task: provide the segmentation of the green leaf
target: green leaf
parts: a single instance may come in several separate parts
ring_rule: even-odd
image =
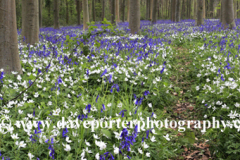
[[[186,138],[188,143],[193,144],[195,143],[195,135],[193,131],[187,130],[186,130],[184,138]]]
[[[66,37],[66,40],[69,40],[70,36],[68,34]]]
[[[106,136],[109,138],[111,138],[111,132],[105,129],[101,129],[101,132]]]

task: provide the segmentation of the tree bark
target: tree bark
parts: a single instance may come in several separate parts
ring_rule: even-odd
[[[157,10],[157,0],[153,0],[153,4],[152,15],[152,24],[155,24],[157,20],[157,14],[156,16]]]
[[[66,4],[66,23],[68,26],[69,22],[69,9],[68,0],[65,0]]]
[[[54,0],[54,29],[60,29],[59,18],[59,0]]]
[[[176,6],[176,0],[171,0],[171,19],[174,23],[176,20],[176,8],[175,10]]]
[[[185,4],[186,6],[185,1],[187,0],[182,0],[182,9],[181,13],[182,17],[181,15],[182,19],[185,19],[186,17],[185,11],[186,13],[185,8]]]
[[[80,0],[76,0],[76,4],[77,16],[77,25],[81,25],[81,11],[80,4]]]
[[[149,8],[150,12],[150,21],[152,21],[153,11],[153,0],[149,0],[150,2],[150,10]]]
[[[116,17],[115,15],[116,19],[116,23],[117,25],[120,21],[119,12],[119,0],[115,0],[115,13]]]
[[[224,8],[223,11],[223,16],[224,16],[223,18],[227,25],[225,25],[224,24],[224,29],[228,28],[227,27],[228,24],[229,25],[229,29],[232,29],[236,27],[234,16],[234,11],[233,0],[223,0],[224,7],[222,8]]]
[[[42,26],[42,0],[39,0],[39,28],[43,27]]]
[[[123,0],[122,3],[122,22],[126,21],[125,20],[125,0]]]
[[[129,27],[131,31],[131,34],[138,34],[138,33],[140,29],[140,0],[131,0],[130,3],[130,12],[129,23]]]
[[[82,7],[83,5],[83,30],[87,30],[88,28],[87,22],[88,23],[89,23],[89,19],[88,4],[88,0],[83,0],[82,3],[83,1]]]
[[[24,44],[30,44],[32,45],[39,42],[39,10],[38,1],[36,0],[35,1],[29,0],[23,0],[22,3],[22,40]]]
[[[19,72],[17,73],[22,74],[22,72],[20,60],[18,50],[17,31],[16,16],[16,11],[15,0],[0,0],[0,69],[4,69],[4,73],[8,74],[14,71]],[[38,10],[38,8],[35,9]]]
[[[127,7],[127,19],[128,23],[129,21],[130,17],[129,19],[130,15],[130,0],[128,0]]]
[[[175,16],[175,21],[178,22],[180,21],[180,3],[181,5],[180,0],[176,0],[175,13],[176,11]]]
[[[148,0],[146,0],[146,20],[149,20],[150,15],[149,14],[149,9],[150,1]]]
[[[203,0],[203,19],[207,18],[206,17],[206,11],[205,0]]]
[[[104,20],[105,16],[105,0],[102,0],[102,22]]]
[[[92,17],[93,21],[96,21],[95,6],[95,0],[92,0]]]
[[[196,25],[199,26],[203,24],[203,6],[204,0],[197,0],[197,9],[198,7],[197,14],[197,20],[196,23],[197,21]]]
[[[111,0],[112,7],[111,14],[112,15],[111,18],[111,23],[114,24],[115,22],[115,0]]]

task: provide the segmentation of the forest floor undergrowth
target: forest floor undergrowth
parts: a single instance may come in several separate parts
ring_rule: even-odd
[[[173,70],[174,74],[170,79],[173,84],[176,91],[171,93],[176,97],[176,101],[174,105],[169,108],[165,107],[166,111],[172,119],[177,121],[182,120],[193,120],[191,121],[197,120],[201,119],[203,116],[199,110],[196,106],[195,100],[191,96],[191,85],[195,83],[189,74],[190,72],[193,59],[193,54],[189,53],[188,49],[181,47],[175,47],[174,50],[177,54],[176,53],[175,65]],[[180,132],[177,134],[178,140],[182,141],[183,136],[193,140],[191,140],[192,145],[187,144],[182,146],[184,150],[182,154],[175,158],[179,160],[185,159],[183,160],[200,160],[198,159],[205,160],[212,159],[208,144],[206,144],[207,140],[203,138],[200,130],[193,127],[195,123],[191,122],[190,125],[191,129],[185,132]]]

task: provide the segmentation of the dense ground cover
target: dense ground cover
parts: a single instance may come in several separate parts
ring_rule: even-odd
[[[127,128],[119,127],[115,124],[110,130],[104,125],[110,120],[141,120],[145,122],[147,117],[157,121],[172,117],[172,113],[165,110],[173,109],[176,103],[185,101],[193,103],[199,114],[197,118],[201,120],[215,117],[220,120],[231,120],[239,117],[239,71],[239,52],[238,29],[231,31],[223,30],[218,20],[206,20],[204,26],[196,27],[193,20],[186,20],[175,24],[170,21],[160,21],[155,25],[151,26],[149,21],[141,21],[141,34],[137,36],[129,35],[128,23],[122,23],[116,28],[109,26],[103,31],[102,26],[96,24],[97,28],[92,28],[87,32],[83,32],[81,27],[64,27],[57,31],[51,28],[41,28],[40,42],[36,46],[22,45],[19,40],[19,49],[23,71],[23,75],[6,75],[1,70],[0,83],[1,110],[0,115],[5,124],[0,124],[0,156],[13,159],[70,159],[166,159],[180,157],[183,145],[193,144],[197,135],[209,141],[212,156],[226,159],[226,157],[237,158],[239,144],[238,140],[239,134],[237,129],[230,129],[230,124],[224,129],[210,129],[203,135],[186,131],[183,137],[179,138],[177,130],[152,128],[145,126],[145,131],[138,131],[140,128],[139,124],[126,124]],[[176,65],[182,61],[179,57],[181,48],[185,48],[185,56],[189,62],[188,70],[179,71],[184,65]],[[93,120],[100,121],[104,124],[91,133],[91,125],[87,128],[83,126],[84,122]],[[192,82],[187,88],[177,84],[181,81]],[[184,92],[184,97],[175,96]],[[65,127],[62,117],[65,117]],[[71,119],[75,123],[70,123]]]

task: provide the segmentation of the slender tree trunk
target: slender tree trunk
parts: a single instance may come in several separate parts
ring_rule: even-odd
[[[176,14],[175,12],[175,21],[178,22],[180,21],[180,0],[176,0],[175,4],[176,3],[175,10]]]
[[[226,30],[227,26],[228,25],[229,25],[229,29],[232,29],[236,27],[234,16],[234,11],[233,0],[223,0],[224,5],[223,9],[224,8],[223,16],[225,17],[223,17],[225,20],[227,25],[225,25],[224,27]]]
[[[149,20],[150,15],[149,14],[149,9],[150,1],[148,0],[146,0],[146,20]]]
[[[66,23],[68,26],[69,22],[69,9],[68,0],[65,0],[66,4]]]
[[[125,0],[123,0],[122,3],[122,22],[126,21],[125,20]]]
[[[192,3],[192,0],[188,0],[188,7],[189,5],[188,11],[189,9],[188,14],[188,19],[191,19],[191,15],[192,5],[191,1]]]
[[[205,0],[203,0],[203,19],[207,18],[206,17],[206,13]]]
[[[153,0],[149,0],[150,2],[150,21],[152,21],[153,13]]]
[[[176,8],[175,10],[176,6],[176,0],[171,0],[171,19],[174,23],[176,20]]]
[[[102,22],[104,20],[105,16],[105,0],[102,0]]]
[[[111,18],[111,22],[112,24],[116,23],[115,16],[115,0],[111,0],[112,7],[111,14],[112,15]]]
[[[203,0],[197,0],[197,9],[198,7],[197,14],[197,20],[196,23],[197,21],[196,25],[199,26],[203,24],[203,2],[204,4]]]
[[[83,8],[82,6],[83,10],[83,30],[87,30],[88,29],[88,25],[87,24],[89,21],[89,17],[88,4],[88,0],[82,0],[83,4],[82,3]]]
[[[129,27],[131,31],[131,34],[138,34],[138,33],[140,29],[140,0],[131,0],[130,3],[130,12]]]
[[[42,26],[42,0],[39,0],[39,28],[43,27]]]
[[[92,0],[92,17],[93,21],[96,21],[95,8],[95,0]]]
[[[196,21],[197,18],[197,0],[194,0],[194,16],[193,16]]]
[[[77,18],[77,25],[80,25],[81,23],[81,13],[80,4],[80,0],[76,0],[76,4]]]
[[[115,15],[116,20],[116,24],[118,24],[120,22],[119,11],[119,0],[115,0],[115,13],[116,17]]]
[[[152,7],[153,5],[152,14],[152,22],[151,20],[152,24],[155,24],[157,20],[157,14],[156,16],[157,6],[157,0],[153,0],[153,4]]]
[[[237,19],[237,0],[234,0],[234,19]]]
[[[60,29],[59,18],[59,1],[58,0],[54,0],[54,29]]]
[[[127,20],[129,23],[130,15],[130,0],[128,0],[127,7]]]
[[[181,10],[182,17],[181,15],[182,19],[185,19],[186,18],[185,15],[186,17],[185,13],[186,9],[185,11],[185,4],[186,6],[185,1],[187,0],[183,0],[182,5],[182,12]]]
[[[35,1],[29,0],[26,0],[22,1],[22,39],[24,44],[30,44],[32,45],[39,42],[39,10],[38,1],[36,0]]]
[[[22,72],[20,60],[18,50],[17,31],[16,16],[16,11],[15,0],[0,0],[0,68],[4,68],[4,73],[10,74],[12,71],[16,71],[20,74],[22,74]],[[38,8],[35,9],[38,10]]]

